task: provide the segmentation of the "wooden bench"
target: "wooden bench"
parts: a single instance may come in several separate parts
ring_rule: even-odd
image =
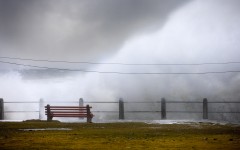
[[[47,121],[51,121],[53,117],[72,117],[87,118],[87,122],[90,123],[92,122],[93,115],[90,111],[90,108],[93,108],[88,105],[84,106],[50,106],[49,103],[46,107],[45,105],[45,115],[47,115]]]

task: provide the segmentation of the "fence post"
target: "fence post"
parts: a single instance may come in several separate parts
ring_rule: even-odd
[[[40,120],[43,119],[44,113],[44,102],[42,98],[39,100],[39,118]]]
[[[4,120],[4,102],[2,98],[0,98],[0,120]]]
[[[203,119],[208,119],[208,103],[207,98],[204,98],[203,101]]]
[[[83,98],[80,98],[79,101],[79,107],[83,107],[84,105],[84,103]]]
[[[119,101],[119,119],[124,119],[124,102],[122,98],[120,98]]]
[[[83,107],[84,105],[84,103],[83,98],[80,98],[79,101],[79,107]],[[83,117],[79,117],[80,120],[85,119]],[[80,108],[80,113],[83,112]]]
[[[166,102],[165,98],[162,98],[161,101],[161,119],[166,119]]]

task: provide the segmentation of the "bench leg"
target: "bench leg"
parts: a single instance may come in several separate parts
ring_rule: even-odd
[[[92,117],[87,117],[87,123],[92,123]]]
[[[51,111],[49,103],[46,107],[47,111],[47,121],[52,121],[53,116],[51,112]]]
[[[91,122],[91,118],[87,117],[87,123],[90,123]]]
[[[54,118],[50,115],[47,116],[47,121],[52,121],[52,118]]]

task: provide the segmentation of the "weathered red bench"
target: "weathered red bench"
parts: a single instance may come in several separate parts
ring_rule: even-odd
[[[53,117],[74,117],[87,118],[87,122],[90,123],[92,122],[93,115],[90,110],[91,107],[89,105],[83,106],[50,106],[49,103],[46,107],[45,105],[45,115],[47,115],[47,121],[51,121]]]

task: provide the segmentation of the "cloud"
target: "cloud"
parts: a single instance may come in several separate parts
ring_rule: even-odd
[[[55,59],[74,60],[90,60],[94,61],[108,57],[117,52],[124,42],[128,39],[132,37],[145,32],[154,31],[160,28],[166,21],[169,15],[180,6],[187,2],[187,0],[180,1],[176,0],[120,0],[105,0],[101,1],[95,0],[90,1],[68,0],[43,0],[39,1],[25,0],[0,0],[0,42],[2,46],[0,50],[1,55],[14,56],[33,58]]]

